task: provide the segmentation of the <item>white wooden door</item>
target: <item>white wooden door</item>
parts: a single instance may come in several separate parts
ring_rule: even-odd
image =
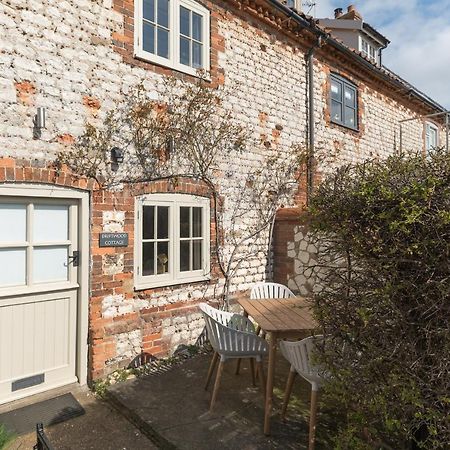
[[[13,197],[0,197],[0,404],[52,388],[78,381],[75,374],[78,282],[78,205],[75,200]]]

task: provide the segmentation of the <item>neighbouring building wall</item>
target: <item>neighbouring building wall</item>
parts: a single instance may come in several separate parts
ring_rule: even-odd
[[[274,281],[286,285],[295,293],[304,297],[310,297],[313,293],[318,291],[323,283],[321,277],[324,273],[321,269],[320,265],[327,261],[327,256],[325,250],[321,245],[317,238],[309,231],[308,223],[303,220],[301,209],[293,208],[288,208],[279,211],[274,231],[274,256],[276,269],[274,273]]]
[[[318,54],[314,67],[315,87],[314,91],[315,111],[315,149],[318,161],[317,183],[335,168],[343,164],[357,164],[368,158],[384,158],[401,150],[408,152],[425,152],[425,128],[427,120],[423,115],[427,113],[426,109],[419,105],[415,105],[406,98],[397,95],[387,88],[369,79],[361,73],[355,73],[353,68],[343,66],[338,60]],[[287,208],[279,211],[274,230],[274,281],[287,285],[294,292],[304,296],[311,296],[315,289],[320,289],[320,270],[318,266],[320,244],[310,234],[302,216],[302,210],[298,208]],[[354,130],[332,123],[330,115],[330,73],[336,74],[356,85],[358,94],[358,129]],[[440,130],[439,141],[441,145],[445,145],[445,130],[436,122]],[[402,122],[415,117],[415,120]]]
[[[89,336],[91,377],[99,378],[143,355],[158,357],[174,350],[178,345],[195,342],[203,327],[196,303],[214,296],[214,285],[221,280],[213,264],[212,283],[202,282],[142,290],[134,289],[134,197],[143,193],[172,192],[206,195],[204,186],[182,182],[175,188],[161,182],[107,191],[96,189],[95,185],[72,179],[70,173],[52,166],[56,153],[65,151],[83,131],[86,121],[97,125],[108,111],[126,96],[131,87],[143,80],[150,94],[155,96],[157,84],[165,75],[183,76],[170,70],[137,60],[133,56],[133,2],[114,0],[81,1],[63,0],[8,0],[0,3],[0,32],[2,43],[0,58],[0,181],[13,181],[58,184],[86,190],[91,194],[91,263]],[[289,152],[292,144],[307,145],[307,115],[305,43],[299,44],[286,33],[265,23],[266,18],[233,9],[229,2],[206,2],[211,11],[211,42],[212,84],[229,86],[232,94],[227,101],[241,123],[252,130],[253,145],[237,161],[224,160],[216,173],[221,194],[232,207],[239,184],[247,174],[259,169],[268,151]],[[412,116],[416,111],[391,98],[388,91],[376,88],[374,82],[360,82],[355,69],[349,74],[320,56],[315,65],[316,146],[324,152],[338,152],[336,163],[360,161],[369,156],[389,154],[397,147],[396,128],[399,120]],[[356,132],[331,124],[329,120],[329,70],[337,70],[355,82],[359,91],[360,130]],[[275,243],[275,276],[300,292],[309,289],[293,263],[297,250],[304,247],[304,234],[297,224],[297,217],[276,225],[282,231]],[[236,296],[246,291],[254,283],[265,279],[268,262],[262,250],[243,263],[232,284],[232,291]],[[129,246],[124,248],[102,248],[98,246],[99,232],[129,232]],[[47,108],[47,126],[40,139],[33,139],[33,119],[39,106]],[[420,144],[421,138],[421,124],[404,135],[410,146]],[[301,205],[304,199],[304,190],[300,190],[290,206]],[[216,231],[212,220],[211,233]],[[307,244],[306,251],[314,253]]]
[[[336,61],[324,61],[320,59],[315,66],[316,89],[315,93],[316,111],[316,151],[320,154],[334,152],[336,156],[333,164],[328,160],[326,166],[322,166],[319,170],[325,172],[343,163],[358,163],[369,157],[382,158],[400,150],[400,121],[426,113],[425,109],[421,109],[402,97],[395,96],[388,88],[355,74],[352,70],[344,67]],[[348,80],[357,87],[358,101],[358,131],[346,128],[331,121],[330,112],[330,73],[337,74]],[[425,119],[418,120],[405,123],[402,127],[402,137],[403,151],[423,151],[425,143]]]

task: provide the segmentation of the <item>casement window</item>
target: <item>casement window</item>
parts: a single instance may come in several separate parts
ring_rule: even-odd
[[[358,123],[357,118],[358,114],[357,91],[357,87],[347,80],[335,74],[331,74],[331,93],[330,97],[331,107],[331,122],[356,130],[358,129]]]
[[[190,74],[195,76],[199,69],[209,71],[210,33],[210,15],[209,10],[193,0],[136,0],[135,5],[135,54],[138,58]]]
[[[359,50],[363,55],[377,63],[379,62],[378,52],[378,48],[374,45],[370,43],[365,39],[360,36],[359,39]]]
[[[135,288],[140,289],[171,285],[208,279],[210,270],[210,214],[209,199],[202,197],[180,194],[149,194],[136,198],[135,237]]]
[[[426,121],[425,126],[425,148],[427,152],[434,150],[438,147],[439,144],[438,139],[438,127],[434,124]]]
[[[361,43],[360,50],[364,55],[364,56],[368,56],[369,54],[369,45],[367,41],[363,39],[361,39]]]

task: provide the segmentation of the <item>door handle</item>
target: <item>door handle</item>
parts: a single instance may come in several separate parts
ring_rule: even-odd
[[[73,254],[68,256],[68,265],[72,263],[74,267],[78,267],[79,266],[79,262],[80,252],[78,251],[74,251]]]

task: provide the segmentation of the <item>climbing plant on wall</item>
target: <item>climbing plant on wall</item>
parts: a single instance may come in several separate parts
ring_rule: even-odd
[[[131,89],[122,101],[100,119],[86,124],[84,134],[78,138],[73,146],[59,155],[59,163],[68,165],[76,174],[96,179],[101,186],[108,188],[125,183],[149,182],[163,179],[169,180],[175,185],[180,178],[191,178],[203,182],[207,187],[213,202],[217,233],[213,247],[221,278],[217,297],[227,306],[232,281],[243,263],[253,257],[268,260],[271,230],[277,209],[292,201],[294,189],[297,187],[304,159],[301,145],[275,145],[255,139],[252,129],[237,119],[236,113],[228,104],[233,89],[221,86],[213,88],[205,77],[200,77],[196,82],[167,78],[150,87],[145,81]],[[114,146],[124,151],[124,163],[119,165],[111,164],[111,150]],[[257,169],[251,166],[245,167],[245,153],[250,150],[258,155]]]

